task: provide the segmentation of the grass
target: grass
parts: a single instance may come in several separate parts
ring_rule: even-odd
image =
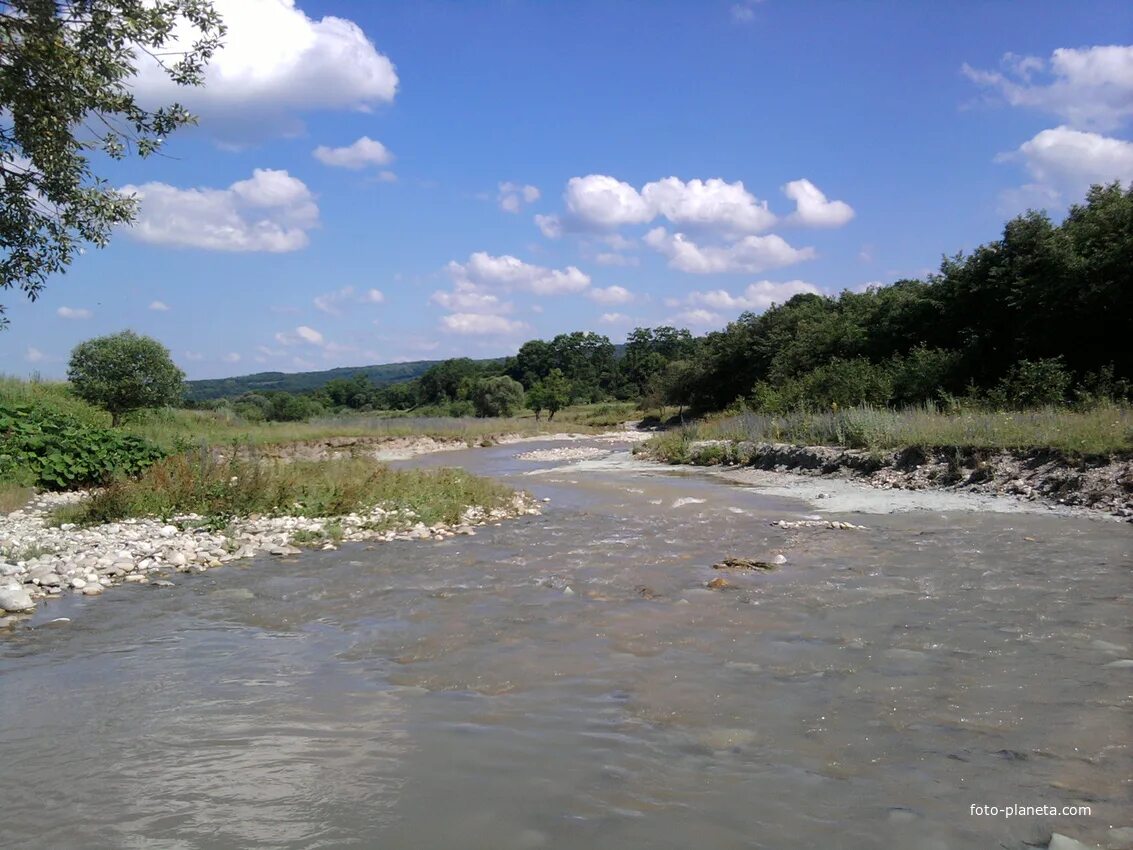
[[[855,408],[835,412],[805,413],[771,416],[748,413],[698,423],[666,433],[649,442],[647,449],[673,462],[690,461],[692,444],[700,440],[785,443],[804,445],[830,445],[869,450],[890,450],[910,447],[980,449],[1019,451],[1052,450],[1071,456],[1113,455],[1133,453],[1133,408],[1111,405],[1087,410],[1045,409],[1012,412],[972,411],[948,415],[926,407],[898,411],[870,408]]]
[[[285,463],[233,458],[219,463],[206,452],[174,456],[150,468],[140,478],[117,481],[78,504],[60,507],[53,515],[54,522],[95,525],[133,517],[153,516],[167,519],[187,513],[207,517],[211,524],[221,528],[229,519],[257,515],[283,515],[313,517],[330,517],[382,507],[388,510],[410,511],[424,523],[457,522],[470,505],[490,509],[506,505],[513,496],[512,491],[494,482],[457,470],[396,470],[363,458]]]
[[[123,427],[170,449],[190,445],[224,445],[236,443],[261,446],[320,440],[334,437],[391,438],[423,436],[464,442],[470,446],[508,434],[538,435],[590,429],[590,425],[575,420],[535,421],[533,414],[506,418],[392,417],[379,413],[358,413],[321,417],[305,422],[249,422],[229,412],[170,409],[136,416]]]
[[[8,514],[25,506],[30,500],[35,492],[33,488],[10,482],[0,481],[0,515]]]
[[[0,375],[0,404],[33,405],[50,412],[76,419],[88,425],[108,428],[112,422],[109,414],[74,396],[68,383],[56,381],[27,380]]]

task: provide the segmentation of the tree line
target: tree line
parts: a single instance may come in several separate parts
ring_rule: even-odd
[[[377,387],[363,374],[337,379],[306,393],[259,391],[194,406],[229,408],[251,420],[300,420],[332,411],[414,411],[422,415],[509,416],[525,407],[550,417],[569,404],[612,400],[635,401],[646,411],[670,405],[700,413],[737,407],[770,413],[860,405],[896,407],[929,403],[948,408],[960,403],[1006,408],[1128,400],[1133,388],[1133,346],[1120,342],[1133,336],[1133,187],[1098,185],[1056,225],[1046,213],[1030,211],[1006,223],[1001,238],[971,252],[944,258],[938,273],[837,296],[801,294],[760,314],[745,312],[723,329],[699,337],[673,326],[634,329],[620,348],[604,335],[579,331],[524,343],[515,355],[496,362],[456,358],[435,364],[417,379]]]

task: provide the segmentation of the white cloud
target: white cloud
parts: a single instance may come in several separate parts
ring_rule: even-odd
[[[763,0],[742,0],[731,5],[730,12],[733,20],[742,23],[750,23],[755,20],[756,16],[755,7]]]
[[[536,222],[545,235],[554,239],[565,230],[614,229],[621,226],[647,223],[660,216],[677,225],[695,229],[710,229],[729,234],[753,233],[765,230],[777,221],[765,203],[758,200],[746,190],[742,182],[728,183],[718,178],[684,181],[674,176],[644,184],[640,192],[632,186],[609,175],[592,174],[569,179],[564,194],[566,216],[536,216]]]
[[[367,303],[376,304],[384,302],[384,295],[379,289],[370,289],[363,292],[356,292],[353,286],[347,286],[335,291],[316,296],[313,300],[313,304],[317,309],[330,315],[339,316],[343,315],[343,306],[349,304],[362,304]]]
[[[720,230],[729,233],[752,233],[764,230],[775,224],[776,216],[768,210],[766,202],[759,201],[746,190],[742,182],[729,183],[717,178],[706,180],[693,179],[685,183],[674,176],[644,185],[641,195],[656,213],[679,226]]]
[[[257,347],[257,351],[266,357],[280,357],[285,356],[286,352],[282,350],[272,349],[266,346],[261,345]]]
[[[499,193],[497,199],[501,210],[512,213],[518,213],[524,203],[530,204],[539,199],[541,195],[540,190],[533,185],[508,182],[502,182],[498,184]]]
[[[720,314],[704,309],[690,309],[677,314],[667,321],[672,324],[685,325],[699,328],[720,326],[724,324],[724,319]]]
[[[349,146],[334,148],[321,145],[314,149],[313,156],[325,165],[354,170],[359,170],[371,165],[380,166],[389,164],[395,157],[381,142],[363,136]]]
[[[596,255],[593,260],[600,265],[621,267],[634,266],[639,265],[640,259],[635,256],[629,256],[612,252],[603,252]]]
[[[627,303],[633,300],[633,295],[628,289],[615,285],[604,288],[592,288],[587,291],[587,296],[598,303],[611,305]]]
[[[1049,60],[1005,54],[1002,61],[1004,71],[983,71],[964,64],[961,71],[973,82],[996,93],[1009,105],[1031,108],[1056,115],[1071,127],[1083,129],[1114,130],[1133,116],[1133,45],[1108,45],[1077,48],[1060,48],[1053,51]],[[1042,73],[1048,78],[1040,83],[1033,78]]]
[[[228,363],[238,363],[242,359],[240,354],[235,352],[231,352],[224,355],[222,359]]]
[[[670,266],[687,272],[701,274],[736,272],[756,273],[770,269],[789,265],[816,257],[814,249],[809,247],[797,249],[775,234],[763,236],[750,235],[725,246],[700,246],[680,233],[670,234],[661,226],[648,232],[644,238],[647,245],[668,258]]]
[[[280,332],[275,334],[275,339],[280,345],[288,346],[305,343],[321,347],[324,343],[324,337],[320,332],[308,326],[302,325],[297,327],[292,332]]]
[[[475,335],[484,334],[510,334],[525,330],[528,326],[522,322],[508,319],[502,316],[470,313],[456,313],[442,317],[441,322],[446,329],[455,333]]]
[[[564,231],[563,225],[559,216],[553,214],[549,215],[539,214],[535,214],[534,220],[538,228],[545,237],[552,239],[557,239],[561,237]]]
[[[454,286],[453,291],[437,291],[430,297],[430,301],[446,309],[456,312],[465,313],[500,314],[513,312],[513,305],[509,302],[504,302],[497,296],[468,281],[458,281]]]
[[[312,194],[304,183],[283,170],[256,169],[251,178],[233,183],[226,189],[201,188],[181,189],[159,182],[123,186],[121,192],[136,196],[140,202],[137,220],[126,232],[139,241],[161,245],[238,252],[290,252],[308,245],[308,231],[318,225],[319,211]]]
[[[643,224],[653,219],[656,213],[649,203],[633,186],[608,175],[591,174],[584,177],[573,177],[568,181],[564,194],[568,215],[585,226],[612,228],[628,224]]]
[[[1093,183],[1106,183],[1115,180],[1126,182],[1133,180],[1133,142],[1060,126],[1042,131],[1026,142],[1015,152],[999,158],[1021,160],[1041,187],[1050,187],[1080,193]]]
[[[301,113],[316,110],[367,110],[393,100],[399,81],[391,60],[379,52],[357,23],[330,15],[317,20],[308,17],[292,0],[212,0],[228,28],[223,47],[215,53],[205,72],[205,86],[184,88],[173,85],[154,62],[142,59],[136,89],[145,104],[179,102],[200,116],[203,128],[226,139],[264,136],[268,133],[298,134],[302,130]],[[179,27],[175,34],[183,45],[194,39],[192,27]],[[176,50],[175,43],[165,49]]]
[[[92,316],[92,312],[86,308],[73,308],[66,306],[61,306],[56,311],[58,316],[65,319],[78,320],[88,319]]]
[[[37,363],[42,361],[46,358],[42,351],[34,347],[29,346],[25,352],[24,359],[30,363]]]
[[[159,300],[154,300],[149,304],[148,309],[152,311],[165,312],[170,310],[170,306]]]
[[[630,320],[627,315],[617,312],[608,312],[601,315],[599,319],[600,322],[606,324],[622,324],[626,323]]]
[[[844,201],[829,201],[823,192],[809,180],[799,179],[788,183],[782,187],[784,194],[796,203],[796,211],[787,220],[792,223],[815,227],[839,227],[849,222],[855,215],[854,210]]]
[[[447,268],[455,283],[468,283],[475,286],[508,290],[523,290],[539,295],[549,295],[584,291],[590,284],[590,277],[574,266],[559,270],[526,263],[513,256],[493,256],[483,252],[476,252],[464,263],[450,262]]]
[[[741,311],[761,312],[776,304],[783,304],[795,295],[805,293],[821,294],[819,288],[800,280],[795,280],[779,283],[764,280],[749,284],[740,295],[733,295],[723,289],[691,292],[686,298],[687,304],[705,307],[717,310],[736,312]]]
[[[396,173],[388,170],[384,170],[379,172],[375,179],[379,182],[388,183],[393,183],[399,181]]]
[[[196,362],[200,361],[204,359],[204,355],[202,353],[185,350],[184,354],[185,360]]]

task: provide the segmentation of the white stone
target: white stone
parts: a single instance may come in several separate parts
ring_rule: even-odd
[[[28,592],[18,585],[10,585],[0,588],[0,610],[17,612],[34,610],[35,604]]]

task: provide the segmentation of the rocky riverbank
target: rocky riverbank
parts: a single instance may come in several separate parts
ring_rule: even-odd
[[[882,452],[819,446],[706,440],[691,443],[684,458],[663,457],[645,446],[638,455],[669,462],[679,461],[704,466],[724,466],[854,480],[879,488],[910,491],[934,489],[985,495],[1004,496],[1030,502],[1097,511],[1133,521],[1133,457],[1070,458],[1051,451],[1012,452],[953,448],[925,449],[918,447]]]
[[[0,628],[13,625],[16,618],[4,614],[30,614],[42,602],[70,592],[96,596],[114,585],[125,583],[168,585],[167,574],[201,572],[236,560],[262,556],[287,557],[301,553],[297,543],[331,549],[344,542],[411,540],[442,540],[458,535],[474,535],[476,527],[519,516],[540,513],[531,497],[518,493],[507,506],[491,510],[470,506],[457,523],[424,525],[411,510],[376,508],[369,512],[321,518],[279,516],[238,519],[222,531],[209,526],[201,516],[190,514],[166,522],[156,519],[134,519],[88,528],[65,524],[53,528],[48,521],[54,507],[84,498],[84,493],[42,494],[24,508],[0,517]]]

